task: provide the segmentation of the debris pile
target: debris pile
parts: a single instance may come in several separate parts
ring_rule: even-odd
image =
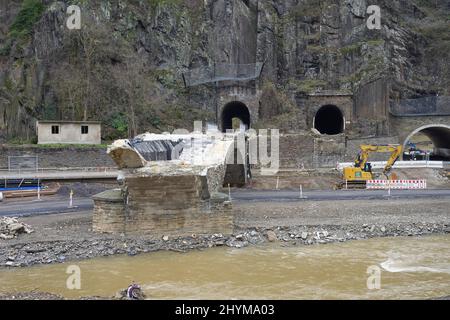
[[[116,299],[127,300],[145,300],[146,296],[143,292],[141,288],[138,284],[132,283],[133,284],[129,285],[127,289],[122,290],[117,293],[115,297]]]
[[[25,233],[29,233],[33,232],[32,228],[26,224],[23,223],[18,221],[17,218],[11,217],[1,217],[0,220],[0,239],[5,240],[12,239],[19,235],[20,234]]]

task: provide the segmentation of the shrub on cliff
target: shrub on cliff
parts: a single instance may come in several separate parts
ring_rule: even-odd
[[[30,35],[33,29],[34,24],[40,19],[45,8],[44,4],[39,0],[25,0],[22,4],[22,6],[19,12],[10,28],[9,33],[10,37],[15,38],[22,38]]]

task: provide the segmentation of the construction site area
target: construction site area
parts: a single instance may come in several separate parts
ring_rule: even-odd
[[[388,100],[386,84],[378,82],[369,85],[358,95],[324,92],[306,96],[298,106],[306,117],[301,120],[306,128],[296,131],[252,128],[261,113],[257,84],[256,90],[248,90],[236,85],[218,93],[221,102],[215,123],[194,122],[194,130],[160,134],[144,133],[132,138],[116,140],[107,146],[19,146],[3,146],[0,162],[0,264],[4,269],[76,261],[92,258],[125,254],[130,256],[157,251],[189,252],[193,250],[217,247],[238,248],[258,246],[269,243],[291,246],[337,243],[360,239],[448,234],[450,230],[448,203],[450,199],[450,106],[448,97],[398,103]],[[58,132],[65,123],[45,122],[44,130]],[[417,113],[419,103],[424,107],[433,102],[434,113]],[[91,124],[69,123],[85,133]],[[416,115],[406,112],[412,102]]]
[[[43,266],[34,271],[46,280],[39,285],[29,279],[27,273],[19,271],[11,283],[8,274],[0,274],[7,300],[15,289],[17,298],[32,299],[92,298],[95,294],[107,299],[122,299],[114,291],[126,286],[126,278],[106,283],[93,280],[88,288],[79,292],[58,289],[56,278],[47,278],[48,273],[55,274],[45,265],[82,263],[87,259],[92,259],[90,270],[112,272],[128,261],[124,256],[133,256],[154,252],[184,253],[207,249],[212,251],[202,252],[204,262],[218,254],[212,248],[240,249],[246,247],[248,258],[255,262],[255,268],[271,256],[264,257],[252,251],[273,245],[289,248],[338,243],[354,240],[445,235],[450,232],[448,207],[450,191],[447,162],[436,160],[418,160],[396,161],[403,148],[399,145],[362,145],[353,162],[341,162],[332,167],[305,167],[263,171],[260,164],[251,165],[234,144],[242,132],[225,134],[196,132],[184,135],[170,135],[144,134],[132,140],[117,140],[105,150],[54,150],[60,162],[66,152],[86,154],[105,161],[104,166],[79,168],[62,167],[49,169],[36,167],[36,157],[9,158],[10,165],[26,163],[34,168],[21,166],[19,170],[4,170],[2,174],[3,200],[0,205],[0,265],[4,268],[16,270],[33,265]],[[181,291],[176,281],[170,289],[143,288],[147,294],[162,298],[192,297],[191,286]],[[143,278],[137,275],[149,263],[156,263],[155,268],[161,267],[154,256],[144,256],[131,265],[138,269],[125,271],[144,281],[156,282],[161,280]],[[217,296],[213,289],[203,286],[198,297],[260,297],[244,290],[241,295],[225,290]],[[421,294],[408,292],[405,297],[431,297],[447,295],[446,287],[422,288]],[[302,297],[302,293],[292,296],[273,288],[265,296],[277,298],[284,297]],[[368,161],[372,153],[386,156],[386,161]],[[118,256],[107,265],[97,259],[105,256]],[[251,144],[247,135],[244,144],[247,155]],[[43,293],[33,293],[30,284],[39,287]],[[319,297],[340,297],[324,291]],[[442,238],[436,238],[433,246],[441,246]],[[199,279],[205,276],[205,270],[199,268]],[[219,255],[212,259],[218,263],[225,256]],[[361,249],[347,248],[347,253],[354,252]],[[161,257],[162,261],[170,261],[171,257]],[[239,259],[233,262],[245,268]],[[211,274],[211,284],[218,280]],[[271,252],[264,248],[265,255]]]
[[[10,155],[4,160],[8,167],[2,170],[0,178],[2,197],[0,215],[20,217],[38,231],[31,235],[19,235],[2,232],[4,254],[0,263],[9,266],[18,266],[44,262],[39,254],[27,254],[15,248],[12,261],[6,251],[17,247],[16,242],[28,245],[33,237],[39,246],[53,248],[55,243],[84,243],[93,255],[107,255],[135,250],[142,251],[178,246],[189,238],[188,247],[193,247],[192,240],[200,246],[226,245],[241,247],[253,242],[241,234],[257,233],[262,241],[302,239],[304,243],[339,241],[361,237],[417,234],[449,231],[446,203],[450,196],[449,162],[432,158],[440,148],[430,149],[432,156],[416,159],[401,160],[420,150],[417,146],[403,149],[413,143],[410,134],[404,144],[362,144],[362,139],[350,143],[345,133],[334,135],[320,134],[314,127],[310,133],[273,136],[252,134],[252,130],[240,129],[223,133],[197,123],[197,131],[183,134],[143,134],[129,140],[117,140],[106,149],[94,148],[27,149],[28,154]],[[98,251],[88,246],[92,239],[113,242],[117,239],[131,239],[144,242],[150,239],[160,244],[150,249],[143,245],[138,249],[113,248]],[[430,131],[443,141],[450,130],[442,125]],[[292,238],[279,230],[294,230],[303,228],[315,228],[309,232],[296,232]],[[335,230],[336,234],[329,233],[325,240],[314,235],[324,228]],[[98,167],[73,167],[65,165],[95,162]],[[50,258],[46,248],[44,256],[49,262],[58,262],[57,254]],[[311,155],[304,151],[311,142],[314,146]],[[265,144],[268,149],[251,154]],[[347,228],[356,229],[359,235],[347,232]],[[262,153],[270,154],[269,161],[263,159]],[[276,143],[279,138],[279,146],[269,149]],[[29,155],[36,150],[40,155]],[[39,230],[38,226],[45,228],[45,232]],[[75,248],[73,254],[79,254]]]
[[[196,131],[189,133],[158,134],[146,133],[134,138],[114,141],[107,148],[91,147],[3,147],[2,169],[0,173],[0,264],[2,268],[17,269],[33,265],[66,264],[84,260],[108,256],[135,255],[159,251],[188,252],[219,247],[236,249],[274,244],[292,247],[339,243],[351,240],[445,235],[450,232],[449,213],[450,187],[448,154],[450,137],[450,127],[445,124],[435,124],[437,117],[429,124],[419,117],[407,117],[404,123],[419,125],[416,129],[401,130],[402,137],[382,136],[352,139],[351,120],[340,119],[346,126],[333,127],[336,115],[326,115],[327,125],[316,119],[322,110],[318,110],[309,130],[297,133],[279,133],[273,130],[257,132],[239,110],[244,104],[240,102],[225,108],[216,126],[197,123]],[[50,298],[29,293],[28,281],[19,286],[24,298]],[[60,294],[56,298],[71,297],[73,292],[56,290],[50,285],[41,290]],[[445,296],[448,288],[428,291],[428,296]],[[114,294],[100,283],[100,295]],[[97,291],[89,289],[83,295],[90,297]],[[115,288],[127,286],[122,279]],[[174,291],[166,295],[170,298],[178,295]],[[332,127],[342,132],[326,132]],[[4,298],[11,296],[8,286]],[[402,124],[401,118],[391,122]],[[412,293],[411,297],[423,297]]]
[[[33,298],[178,299],[383,299],[402,298],[425,299],[450,296],[450,257],[448,253],[450,226],[450,100],[448,83],[448,7],[427,1],[382,1],[383,28],[369,28],[365,0],[331,1],[327,0],[271,1],[248,0],[123,2],[100,0],[69,6],[83,12],[83,29],[66,28],[67,1],[29,1],[0,7],[0,59],[0,299]],[[75,289],[65,282],[69,270],[80,269],[88,280]],[[367,275],[373,266],[383,275],[383,290],[368,288]],[[34,18],[19,29],[22,19]]]

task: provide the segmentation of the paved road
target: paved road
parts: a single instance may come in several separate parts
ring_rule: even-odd
[[[93,201],[89,198],[77,198],[73,200],[73,208],[69,208],[69,200],[67,199],[42,197],[42,201],[34,200],[19,200],[7,199],[0,203],[0,216],[23,216],[44,214],[73,212],[87,210],[91,210],[93,207]]]
[[[354,190],[322,191],[305,191],[303,194],[304,198],[300,200],[300,192],[291,190],[268,190],[260,191],[241,189],[235,189],[231,194],[232,201],[245,202],[284,202],[307,201],[322,201],[326,200],[330,201],[337,200],[385,199],[430,198],[450,198],[450,190],[391,190],[391,196],[388,195],[388,191],[382,190]],[[73,204],[75,208],[68,208],[69,203],[68,199],[54,198],[49,198],[43,197],[43,201],[29,200],[17,200],[7,199],[2,203],[0,203],[0,216],[17,216],[71,212],[89,210],[93,209],[93,201],[89,198],[75,198]]]
[[[432,189],[424,190],[391,190],[390,197],[387,190],[351,190],[307,191],[303,192],[303,199],[300,198],[300,190],[296,191],[292,190],[266,190],[262,191],[248,190],[237,190],[231,193],[232,200],[243,201],[297,201],[340,200],[378,199],[385,199],[390,198],[394,199],[407,198],[435,198],[450,197],[450,190],[436,190]]]
[[[33,172],[25,172],[21,173],[13,172],[8,172],[0,171],[0,180],[11,179],[39,179],[43,181],[75,180],[103,179],[117,179],[118,175],[118,170],[100,170],[96,171],[68,170],[67,171],[61,170],[55,171]]]

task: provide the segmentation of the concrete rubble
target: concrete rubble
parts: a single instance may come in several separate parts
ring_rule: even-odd
[[[0,220],[0,239],[3,240],[7,240],[12,239],[16,237],[20,234],[24,233],[28,234],[34,231],[31,227],[26,224],[22,223],[17,220],[17,218],[11,217],[1,217]]]

